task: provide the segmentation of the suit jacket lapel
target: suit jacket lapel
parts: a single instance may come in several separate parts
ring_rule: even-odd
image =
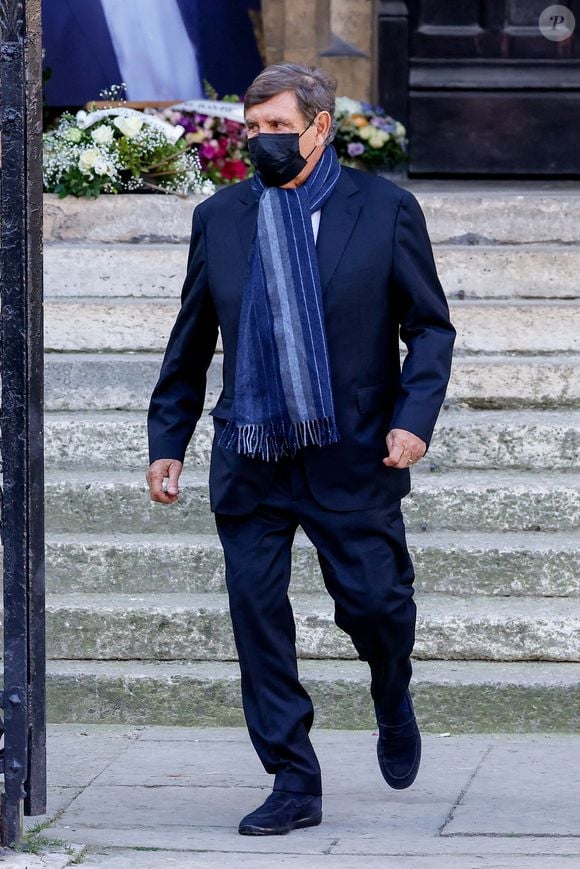
[[[247,262],[257,222],[259,197],[248,182],[245,186],[234,213],[234,219],[236,223],[236,228],[240,239],[243,258]]]
[[[316,247],[318,256],[319,270],[323,296],[329,284],[341,258],[345,255],[347,245],[359,215],[361,207],[361,201],[360,190],[350,175],[342,168],[337,186],[322,208],[319,230]]]
[[[340,177],[335,189],[322,208],[319,230],[316,245],[321,283],[323,294],[329,284],[347,245],[359,215],[361,206],[360,190],[350,174],[341,169]],[[235,216],[237,229],[245,259],[248,255],[256,227],[259,197],[249,184],[245,184],[240,198]]]

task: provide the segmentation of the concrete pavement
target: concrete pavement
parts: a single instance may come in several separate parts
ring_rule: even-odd
[[[404,791],[393,791],[381,779],[375,756],[376,734],[371,730],[346,731],[314,730],[313,738],[323,770],[323,824],[281,837],[240,837],[236,828],[241,817],[264,800],[272,781],[262,770],[244,729],[79,725],[49,726],[49,811],[46,817],[26,819],[31,841],[40,843],[41,856],[0,852],[0,869],[61,868],[81,859],[85,869],[222,869],[274,869],[307,864],[308,869],[463,869],[519,869],[580,867],[580,736],[557,734],[425,734],[422,766],[414,786]]]

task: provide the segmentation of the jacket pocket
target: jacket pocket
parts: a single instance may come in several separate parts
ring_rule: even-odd
[[[357,388],[357,400],[358,408],[361,414],[379,410],[386,410],[389,397],[387,383],[380,383]]]

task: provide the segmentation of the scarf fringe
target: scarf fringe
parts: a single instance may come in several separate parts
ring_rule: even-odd
[[[298,449],[310,445],[323,446],[338,442],[340,438],[334,417],[323,417],[325,418],[287,423],[244,424],[239,426],[230,418],[218,441],[220,446],[236,450],[239,454],[262,458],[268,462],[271,458],[276,461],[286,454],[295,455]]]

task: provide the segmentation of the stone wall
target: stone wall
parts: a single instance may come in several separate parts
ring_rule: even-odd
[[[334,73],[338,79],[338,94],[368,100],[373,99],[374,41],[374,0],[262,0],[266,57],[268,64],[284,60],[320,66]]]

